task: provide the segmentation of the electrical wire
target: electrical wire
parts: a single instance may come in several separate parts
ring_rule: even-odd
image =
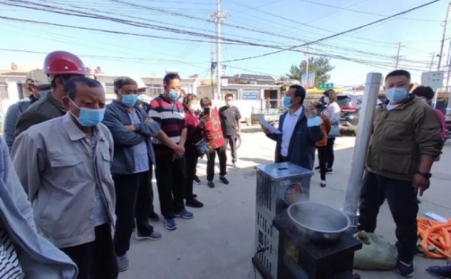
[[[395,14],[372,22],[367,24],[363,25],[341,32],[328,36],[310,42],[295,46],[289,48],[268,53],[260,55],[253,56],[235,59],[227,61],[224,61],[224,63],[228,62],[232,62],[241,61],[259,58],[268,56],[280,53],[289,50],[293,50],[293,49],[302,47],[317,43],[346,34],[359,30],[396,17],[400,15],[408,13],[430,5],[437,2],[442,0],[434,0],[429,2],[401,12]]]
[[[274,46],[257,44],[254,43],[254,44],[247,42],[243,43],[245,44],[255,46],[260,46],[265,47],[274,48]],[[20,1],[18,2],[30,3],[35,4],[35,3],[27,1]],[[85,14],[79,15],[80,14],[76,15],[74,16],[85,16]],[[230,39],[224,38],[223,39],[224,41],[228,41]],[[285,47],[278,45],[280,46],[276,49],[284,48]],[[184,31],[183,30],[178,30],[181,32],[178,32],[183,34]],[[351,51],[355,51],[357,50],[349,49],[347,50]],[[112,20],[116,22],[119,19],[114,19]],[[97,10],[97,11],[102,13],[104,11],[101,11]],[[213,36],[211,35],[207,35],[211,38]],[[50,1],[44,0],[47,2],[52,2]],[[94,18],[99,19],[99,18],[98,17],[94,17]],[[331,46],[334,48],[336,48],[336,46]],[[185,40],[183,39],[176,39],[179,40]],[[382,56],[384,55],[382,54],[378,54]],[[76,7],[80,8],[81,7],[75,6]],[[69,10],[72,12],[73,12],[73,10]],[[292,39],[294,38],[290,37],[288,37]],[[45,6],[48,7],[52,7],[50,6]],[[100,19],[104,19],[103,17]],[[193,35],[195,34],[191,34],[189,35]],[[94,9],[89,9],[92,10]],[[123,23],[125,22],[120,22]],[[162,38],[165,39],[167,38]],[[28,6],[27,8],[29,8]],[[78,12],[77,10],[76,12]],[[72,13],[71,15],[73,15]],[[154,20],[153,22],[155,22]],[[134,26],[136,26],[135,24]],[[158,28],[157,30],[159,30]],[[243,42],[242,40],[241,42]],[[325,46],[327,46],[326,44]],[[357,51],[358,53],[358,50]]]
[[[201,69],[205,69],[208,67],[202,67],[194,64],[179,60],[170,60],[150,58],[136,57],[124,57],[110,56],[94,55],[85,54],[81,54],[76,56],[95,59],[104,60],[111,60],[115,61],[120,60],[133,62],[133,61],[141,63],[143,61],[148,61],[169,62],[175,62],[184,64]],[[23,50],[3,48],[0,48],[0,51],[15,52],[19,53],[38,54],[42,54],[46,55],[49,53],[47,52],[27,50]],[[206,62],[201,64],[207,64]]]
[[[246,42],[241,42],[248,45],[256,46],[269,47],[273,48],[280,49],[283,51],[285,51],[285,49],[280,47],[264,45]],[[342,56],[326,55],[326,57],[332,57],[344,60],[350,59]],[[363,60],[357,60],[361,63],[366,63],[367,61],[364,62]],[[302,51],[294,50],[295,49],[289,51],[301,52]],[[173,39],[175,38],[170,38],[166,37],[163,39]],[[130,35],[130,33],[128,32],[124,34],[126,35]],[[21,2],[25,2],[30,3],[29,1],[19,1]],[[144,35],[140,34],[140,36],[147,36],[149,35]],[[115,31],[107,31],[110,32],[114,32],[118,33]],[[9,18],[10,20],[14,20],[15,19]],[[320,53],[319,55],[325,55]],[[373,63],[375,62],[371,61],[369,62]],[[21,21],[25,21],[23,20],[18,20]],[[180,39],[183,40],[187,40],[185,39]],[[99,18],[102,19],[104,18]],[[74,27],[77,28],[79,27]]]
[[[301,2],[308,3],[320,6],[327,7],[344,11],[346,11],[363,14],[369,15],[373,15],[382,17],[386,17],[389,15],[386,15],[370,12],[363,11],[351,9],[349,8],[345,8],[324,3],[321,3],[309,0],[297,0],[295,1]],[[420,19],[416,18],[412,18],[398,17],[398,19],[418,21],[433,22],[443,22],[440,20]]]

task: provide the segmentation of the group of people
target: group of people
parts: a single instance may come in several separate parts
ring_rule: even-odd
[[[127,77],[120,77],[113,82],[117,99],[107,105],[103,87],[97,80],[88,78],[82,61],[71,53],[59,51],[48,54],[42,71],[33,71],[27,77],[26,83],[31,94],[29,102],[21,101],[9,108],[5,122],[5,141],[0,139],[0,216],[0,245],[4,253],[0,253],[0,278],[59,278],[115,278],[129,267],[128,252],[133,229],[137,240],[159,240],[163,236],[149,223],[160,219],[153,206],[152,175],[154,169],[164,226],[171,231],[177,228],[176,218],[191,219],[195,216],[186,207],[202,208],[203,204],[193,192],[193,183],[197,182],[196,168],[199,157],[207,157],[207,185],[214,189],[215,157],[219,157],[219,181],[228,185],[226,146],[230,143],[233,165],[237,162],[236,141],[240,134],[240,112],[233,104],[233,95],[225,95],[226,106],[217,109],[210,99],[182,93],[180,76],[168,73],[164,78],[164,92],[145,106],[139,101],[137,81]],[[387,101],[377,109],[366,162],[366,168],[360,203],[359,229],[374,233],[379,208],[386,198],[396,224],[399,258],[397,269],[403,276],[412,276],[414,272],[413,257],[416,249],[418,204],[416,198],[429,188],[432,164],[439,159],[443,145],[443,119],[428,105],[431,98],[427,88],[417,88],[411,95],[410,73],[397,69],[386,76],[385,83]],[[305,106],[306,91],[302,86],[292,85],[282,101],[287,111],[280,116],[279,133],[263,132],[277,143],[275,162],[290,162],[310,170],[314,169],[315,151],[318,151],[321,186],[326,187],[326,173],[332,173],[334,140],[339,134],[340,109],[334,91],[325,91],[321,101]]]
[[[417,200],[418,194],[422,195],[430,186],[431,171],[433,163],[439,160],[444,143],[445,128],[443,114],[430,106],[434,93],[431,88],[421,86],[412,91],[411,74],[404,70],[396,70],[386,75],[384,87],[387,102],[381,102],[376,111],[366,161],[366,167],[360,199],[359,231],[374,232],[376,228],[376,222],[380,206],[387,201],[396,225],[396,231],[398,255],[397,271],[406,278],[414,275],[414,257],[417,247],[417,216],[419,208]],[[326,91],[323,96],[321,102],[314,102],[307,107],[303,106],[306,95],[305,89],[297,84],[289,88],[283,102],[288,111],[280,116],[278,133],[263,129],[267,136],[277,142],[275,162],[290,162],[308,169],[313,169],[316,145],[318,150],[321,186],[325,187],[325,173],[332,171],[334,141],[339,132],[335,131],[338,125],[340,109],[333,91]],[[430,273],[441,278],[451,278],[451,265],[443,267],[432,267],[428,269]]]
[[[155,170],[161,212],[165,227],[171,231],[177,228],[176,218],[191,219],[195,216],[186,207],[202,208],[202,204],[193,192],[193,182],[197,181],[196,169],[198,158],[206,155],[208,187],[214,188],[215,156],[218,155],[220,163],[220,182],[228,185],[226,146],[229,142],[232,152],[232,164],[236,163],[236,138],[240,136],[240,112],[233,104],[233,95],[225,96],[226,106],[216,109],[209,98],[198,99],[195,95],[182,93],[180,76],[168,73],[164,78],[164,93],[145,105],[138,98],[139,89],[136,81],[128,77],[117,78],[114,82],[115,100],[107,104],[104,87],[96,80],[88,77],[82,61],[76,55],[58,50],[47,55],[43,70],[36,70],[27,75],[26,85],[30,93],[30,100],[11,105],[6,116],[4,133],[7,142],[0,141],[1,159],[1,194],[0,248],[8,253],[0,253],[2,268],[0,278],[45,278],[118,278],[118,273],[129,269],[128,252],[133,229],[137,240],[159,240],[163,235],[155,230],[149,221],[159,221],[160,217],[155,211],[153,205],[152,175]]]

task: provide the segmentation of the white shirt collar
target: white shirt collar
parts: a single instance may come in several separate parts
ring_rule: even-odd
[[[303,106],[300,106],[299,109],[292,114],[291,114],[289,110],[288,113],[290,116],[294,116],[292,115],[299,117],[303,111]]]

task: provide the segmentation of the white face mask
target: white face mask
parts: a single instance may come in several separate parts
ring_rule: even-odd
[[[200,106],[199,103],[192,103],[194,104],[190,104],[188,107],[189,110],[193,112],[195,112],[199,110],[200,110]]]
[[[323,99],[324,103],[329,104],[330,103],[330,99],[328,97],[324,97]]]

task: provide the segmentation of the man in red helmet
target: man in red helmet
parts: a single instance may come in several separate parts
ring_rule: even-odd
[[[74,77],[86,76],[87,74],[84,64],[79,57],[71,53],[63,51],[56,51],[47,55],[44,64],[44,71],[50,79],[52,91],[44,98],[36,102],[27,109],[19,118],[16,127],[15,137],[32,126],[66,114],[67,110],[62,103],[62,99],[65,95],[64,86],[67,81]]]

